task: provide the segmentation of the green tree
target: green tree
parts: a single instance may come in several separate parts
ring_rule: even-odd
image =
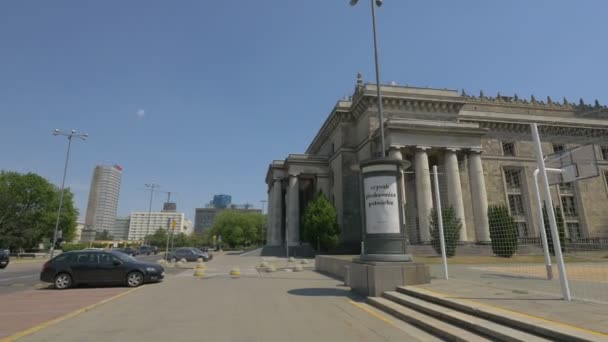
[[[556,206],[554,210],[557,225],[558,229],[559,239],[562,252],[564,251],[565,247],[565,236],[564,219],[558,206]],[[544,222],[548,245],[548,248],[551,255],[555,255],[555,250],[553,242],[553,235],[551,232],[550,224],[547,211],[545,206],[543,206],[543,214]]]
[[[266,221],[266,217],[262,214],[248,212],[244,212],[237,210],[224,210],[218,214],[215,220],[214,226],[205,234],[208,244],[213,235],[222,236],[222,243],[232,248],[246,246],[258,245],[264,243]]]
[[[339,242],[340,229],[337,223],[337,218],[336,211],[332,204],[327,199],[324,194],[320,192],[307,206],[305,210],[302,222],[302,236],[303,240],[309,243],[318,250],[327,251],[336,246]]]
[[[460,237],[460,231],[462,227],[461,219],[457,217],[454,209],[450,206],[442,209],[442,217],[444,232],[446,255],[447,257],[451,257],[455,255],[456,247],[458,241]],[[437,212],[436,208],[432,208],[429,215],[431,240],[431,244],[437,253],[441,255],[440,237]]]
[[[508,208],[504,205],[492,205],[488,207],[488,214],[489,228],[492,250],[495,255],[502,257],[509,258],[517,251],[518,245],[518,231],[517,226],[509,212]]]
[[[59,200],[59,189],[45,179],[34,173],[22,174],[15,172],[0,171],[0,246],[7,247],[14,250],[35,248],[42,240],[50,241],[53,237]],[[73,196],[69,189],[65,189],[63,206],[58,229],[62,231],[63,239],[68,241],[74,238],[78,213],[73,203]]]
[[[155,246],[161,248],[166,248],[167,238],[167,230],[163,228],[158,228],[153,234],[149,236],[150,246]]]
[[[104,230],[101,232],[96,232],[96,235],[95,240],[104,241],[106,241],[113,240],[113,236],[107,231],[109,230]]]

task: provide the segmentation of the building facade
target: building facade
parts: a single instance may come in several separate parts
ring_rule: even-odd
[[[506,205],[518,226],[520,239],[537,239],[540,233],[538,209],[533,199],[533,173],[537,166],[529,124],[535,122],[541,129],[543,154],[548,155],[570,150],[591,142],[600,160],[597,165],[602,175],[560,185],[553,201],[563,210],[567,227],[566,234],[572,239],[608,238],[608,215],[602,216],[597,213],[608,212],[607,191],[608,163],[608,110],[605,106],[574,105],[565,100],[557,104],[549,98],[545,101],[519,99],[517,95],[489,97],[482,94],[473,96],[450,90],[383,85],[381,89],[383,96],[385,143],[387,153],[390,157],[407,161],[412,165],[404,174],[405,203],[403,209],[406,229],[411,244],[428,244],[430,240],[429,214],[434,206],[434,192],[430,175],[431,166],[438,165],[442,176],[439,181],[442,203],[452,207],[463,226],[460,235],[461,242],[490,242],[487,212],[489,205]],[[291,154],[282,160],[275,160],[269,166],[266,177],[268,189],[268,245],[300,245],[300,221],[306,205],[319,192],[324,193],[336,207],[341,233],[341,246],[345,252],[358,252],[361,239],[362,224],[359,162],[381,156],[375,84],[364,84],[359,76],[353,95],[348,99],[338,101],[304,154]]]
[[[113,226],[112,230],[109,231],[109,233],[113,238],[113,240],[127,240],[129,235],[130,217],[128,216],[126,217],[116,217],[114,226]]]
[[[128,240],[135,241],[143,240],[148,235],[152,235],[159,229],[167,229],[171,221],[176,221],[175,229],[175,233],[179,233],[184,232],[184,213],[174,212],[162,212],[132,212],[130,215],[129,229],[128,236]]]
[[[92,231],[101,232],[105,230],[111,231],[114,227],[118,205],[121,181],[122,169],[119,165],[99,165],[95,167],[92,179],[91,184],[85,221],[85,231]],[[89,236],[92,234],[83,234],[83,236]]]

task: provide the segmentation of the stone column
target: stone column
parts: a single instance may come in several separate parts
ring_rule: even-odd
[[[432,195],[428,159],[427,151],[428,147],[416,147],[415,156],[415,168],[416,190],[418,217],[418,221],[420,240],[422,243],[430,241],[430,230],[429,217],[430,211],[433,207]]]
[[[471,195],[474,218],[476,236],[476,240],[480,242],[490,242],[489,225],[487,214],[488,206],[487,196],[485,184],[485,180],[481,158],[481,150],[472,150],[469,156],[469,175],[471,191]]]
[[[268,218],[269,222],[267,236],[267,245],[272,245],[274,246],[281,245],[281,232],[282,210],[282,192],[281,179],[275,178],[272,186],[269,193],[269,205]]]
[[[389,148],[389,152],[388,154],[389,158],[401,160],[403,159],[401,148],[396,146],[390,146]]]
[[[268,197],[267,204],[268,202],[267,213],[267,228],[266,245],[273,245],[273,238],[275,227],[274,217],[273,213],[274,199],[274,191],[273,193],[274,185],[274,178],[270,183],[268,193]]]
[[[406,209],[405,207],[406,203],[406,199],[405,188],[406,187],[404,174],[401,172],[401,180],[399,186],[401,188],[400,192],[401,198],[400,208],[400,213],[402,220],[404,226],[406,226],[406,218],[405,213]],[[388,156],[393,159],[403,160],[403,154],[400,146],[390,146]],[[408,234],[409,236],[409,231]]]
[[[460,179],[460,175],[456,151],[459,149],[453,149],[447,148],[444,155],[445,175],[447,183],[448,197],[448,204],[453,207],[456,217],[460,218],[462,227],[460,231],[460,241],[468,241],[468,236],[466,228],[464,207],[462,195],[462,189]]]
[[[328,200],[330,197],[330,193],[329,175],[323,174],[318,174],[316,177],[316,191],[315,196],[320,192],[322,192]]]
[[[295,245],[299,245],[299,189],[298,174],[289,174],[289,183],[287,193],[288,198],[287,219],[287,230],[288,244],[291,246]]]

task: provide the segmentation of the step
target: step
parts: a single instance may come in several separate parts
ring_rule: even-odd
[[[492,341],[492,340],[473,333],[464,329],[446,323],[439,320],[403,306],[382,297],[367,297],[367,303],[391,315],[408,323],[432,334],[449,341],[469,341],[473,342]]]
[[[464,299],[449,298],[437,293],[420,288],[402,286],[397,288],[397,292],[414,297],[481,318],[506,326],[514,328],[548,338],[552,340],[561,341],[586,342],[589,341],[606,341],[606,336],[559,324],[546,320],[498,308],[496,308],[472,301]]]
[[[548,340],[529,333],[518,330],[502,325],[465,313],[397,292],[393,291],[387,291],[382,295],[387,299],[440,320],[490,337],[494,340],[498,341],[515,342],[546,342]]]

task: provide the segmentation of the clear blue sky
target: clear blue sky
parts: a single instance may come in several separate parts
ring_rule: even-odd
[[[51,135],[53,128],[74,129],[91,134],[88,142],[75,141],[66,185],[73,188],[79,209],[84,216],[93,167],[102,161],[121,164],[124,168],[119,213],[126,216],[130,211],[147,210],[148,198],[142,184],[153,181],[174,192],[178,206],[192,220],[195,209],[220,193],[230,194],[237,203],[249,202],[259,207],[266,196],[265,174],[270,160],[285,158],[288,153],[303,153],[337,100],[353,91],[357,72],[362,71],[365,81],[374,81],[370,10],[368,0],[351,9],[347,1],[310,0],[156,1],[148,0],[64,1],[7,0],[0,3],[0,169],[36,172],[60,185],[67,140]],[[467,90],[476,93],[482,88],[486,94],[511,94],[562,99],[608,102],[607,84],[608,78],[608,3],[604,0],[569,1],[387,0],[378,13],[382,82]]]

